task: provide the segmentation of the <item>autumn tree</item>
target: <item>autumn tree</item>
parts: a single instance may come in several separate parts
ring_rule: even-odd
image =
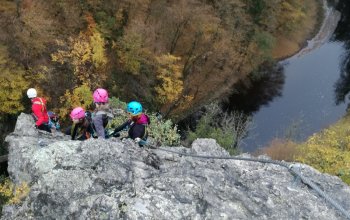
[[[106,65],[108,61],[105,50],[105,42],[98,30],[92,16],[87,13],[86,18],[88,25],[86,31],[81,31],[76,38],[69,37],[67,46],[63,41],[57,41],[58,46],[62,48],[51,54],[52,60],[62,65],[68,65],[68,70],[72,72],[73,80],[75,82],[75,86],[66,91],[64,95],[60,98],[61,102],[64,106],[60,109],[60,114],[63,115],[67,113],[71,107],[79,105],[83,107],[90,105],[92,101],[91,92],[96,88],[102,85],[106,78]],[[74,92],[69,92],[72,88]]]
[[[117,51],[118,59],[119,57],[118,62],[124,70],[124,71],[132,74],[137,75],[140,73],[140,69],[143,61],[144,63],[145,61],[145,57],[143,56],[142,39],[140,35],[136,33],[130,32],[132,33],[128,33],[121,38],[118,42],[114,44],[114,47]]]
[[[87,15],[86,18],[89,24],[86,31],[82,32],[75,38],[70,37],[68,40],[68,43],[67,47],[63,41],[57,41],[57,44],[63,48],[61,49],[51,55],[52,61],[57,62],[61,64],[66,64],[71,67],[75,79],[74,79],[77,85],[87,84],[90,88],[94,88],[101,85],[106,78],[105,70],[107,59],[105,52],[105,45],[104,40],[101,36],[97,29],[93,19],[90,15]]]
[[[248,11],[252,16],[254,21],[258,24],[258,28],[262,31],[266,31],[272,34],[276,33],[281,34],[288,35],[289,32],[294,30],[298,28],[302,21],[305,17],[305,5],[304,1],[300,0],[247,0]]]
[[[64,105],[59,109],[59,113],[61,117],[64,117],[69,114],[72,109],[79,106],[84,108],[84,109],[88,110],[93,103],[93,101],[92,92],[88,85],[84,84],[74,88],[71,92],[70,90],[66,90],[65,94],[60,98],[60,102]]]
[[[7,45],[13,59],[24,67],[29,74],[45,76],[37,82],[48,96],[58,101],[68,91],[72,91],[84,85],[92,91],[95,87],[105,85],[112,92],[126,99],[138,99],[157,109],[168,108],[172,118],[178,115],[186,116],[186,111],[194,111],[193,107],[208,103],[228,92],[236,81],[255,69],[269,57],[277,36],[288,33],[292,28],[298,28],[306,13],[305,1],[299,0],[205,0],[151,0],[120,1],[108,0],[101,1],[95,0],[67,1],[24,0],[15,2],[7,1],[0,1],[0,40],[2,44]],[[166,78],[160,77],[160,69],[165,68],[157,59],[167,54],[180,59],[170,65],[176,65],[181,72],[172,76],[173,85],[164,87]],[[156,89],[158,95],[170,87],[179,88],[167,98],[153,95]],[[61,105],[56,103],[55,107]]]
[[[182,92],[183,88],[182,76],[182,72],[181,65],[179,65],[180,58],[169,54],[163,55],[157,58],[158,64],[157,78],[161,81],[160,85],[155,88],[158,94],[158,98],[160,102],[164,104],[167,103],[171,103],[177,100]]]
[[[300,0],[290,0],[286,1],[282,1],[280,10],[278,14],[279,28],[279,30],[283,31],[287,31],[287,33],[296,29],[300,24],[305,17],[306,16],[305,14],[304,1]]]
[[[0,45],[0,102],[2,103],[0,107],[0,114],[14,114],[19,112],[24,109],[22,101],[22,97],[24,93],[28,88],[29,84],[25,77],[25,71],[23,67],[9,58],[6,46]]]

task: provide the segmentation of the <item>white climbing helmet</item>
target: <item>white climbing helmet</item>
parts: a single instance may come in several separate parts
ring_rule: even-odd
[[[33,98],[37,97],[37,91],[33,88],[31,88],[27,90],[27,94],[28,98]]]

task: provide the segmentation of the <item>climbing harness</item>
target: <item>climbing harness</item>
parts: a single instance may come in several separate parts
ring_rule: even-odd
[[[46,106],[43,101],[42,98],[37,98],[40,100],[38,101],[34,101],[33,104],[41,105],[41,110],[42,114],[46,109]]]
[[[175,151],[166,149],[158,148],[149,144],[144,145],[147,146],[152,149],[157,150],[168,152],[184,156],[196,158],[210,159],[214,159],[229,160],[227,159],[235,160],[248,161],[264,163],[268,163],[278,165],[287,168],[289,172],[290,172],[302,180],[303,183],[307,185],[313,189],[322,197],[332,205],[343,214],[346,218],[350,220],[350,213],[347,211],[339,204],[333,199],[320,189],[317,185],[307,178],[305,177],[296,169],[294,164],[289,164],[283,161],[277,161],[268,159],[250,158],[241,157],[219,156],[215,156],[197,155],[180,152]]]

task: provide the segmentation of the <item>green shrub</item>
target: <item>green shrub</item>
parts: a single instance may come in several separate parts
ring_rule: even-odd
[[[163,145],[172,146],[176,146],[180,144],[180,136],[177,129],[177,125],[174,125],[172,121],[169,119],[164,120],[162,119],[158,119],[155,113],[152,113],[148,116],[150,116],[151,123],[149,127],[149,136],[152,137],[155,143],[160,143]]]
[[[128,118],[128,116],[125,111],[127,106],[127,104],[119,99],[120,98],[113,97],[109,99],[109,105],[112,110],[114,116],[115,116],[113,120],[111,120],[108,124],[108,128],[114,128],[123,124]]]
[[[234,139],[233,135],[232,135],[228,132],[225,131],[221,128],[216,128],[209,125],[206,120],[202,118],[197,125],[195,132],[189,131],[187,139],[191,142],[198,138],[211,138],[217,140],[218,144],[225,149],[232,155],[233,155],[237,154],[236,149],[232,147],[233,144],[235,140]]]
[[[271,52],[275,44],[275,38],[270,33],[263,31],[261,32],[256,32],[254,39],[257,44],[259,48],[263,53],[263,55],[265,58],[269,58],[270,55],[271,57]]]
[[[112,97],[109,100],[109,106],[113,109],[118,109],[125,110],[127,106],[127,104],[119,99],[120,98]]]
[[[193,142],[196,138],[211,138],[216,139],[219,145],[229,152],[231,155],[238,154],[237,150],[242,140],[245,136],[251,124],[250,116],[248,117],[242,113],[238,112],[234,112],[230,113],[226,112],[223,112],[217,103],[213,103],[204,107],[206,112],[202,116],[198,123],[197,123],[195,131],[189,131],[187,138],[189,142]]]

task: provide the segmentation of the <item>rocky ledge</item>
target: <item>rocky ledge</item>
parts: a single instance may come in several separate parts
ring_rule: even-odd
[[[277,165],[245,161],[205,159],[182,156],[157,149],[141,148],[130,140],[122,141],[114,138],[106,140],[92,139],[84,142],[74,141],[59,133],[53,135],[39,132],[34,129],[31,115],[21,114],[17,121],[15,131],[5,138],[9,145],[9,156],[8,169],[11,179],[16,183],[27,182],[30,186],[30,192],[21,204],[4,206],[1,219],[200,219],[345,219],[344,215],[328,203],[313,190],[302,183],[285,168]],[[350,188],[337,177],[320,173],[307,165],[299,164],[301,173],[312,181],[347,210],[350,210]],[[174,151],[200,155],[229,156],[213,139],[198,139],[193,143],[191,148],[173,147]],[[250,155],[240,155],[246,157]]]

